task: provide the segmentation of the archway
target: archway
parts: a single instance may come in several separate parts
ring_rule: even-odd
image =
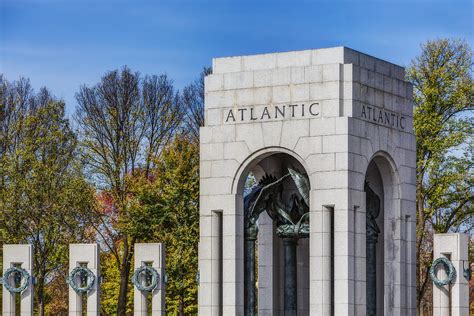
[[[290,312],[300,315],[309,314],[309,238],[309,179],[303,166],[292,154],[277,151],[264,153],[251,160],[240,176],[237,198],[244,199],[243,203],[237,203],[243,206],[244,218],[244,307],[245,315],[266,314],[281,314]]]
[[[386,285],[390,283],[390,277],[392,269],[390,265],[393,260],[395,249],[392,230],[396,227],[396,221],[399,216],[400,211],[398,186],[398,176],[391,158],[386,152],[378,152],[371,160],[368,165],[365,177],[364,188],[366,196],[366,297],[367,315],[384,315],[387,305],[392,305],[388,302],[392,299],[386,295],[392,293],[392,291],[386,292]]]

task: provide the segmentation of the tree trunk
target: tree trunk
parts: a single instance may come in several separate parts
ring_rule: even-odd
[[[421,192],[421,188],[417,188],[417,201],[416,206],[417,210],[417,221],[416,223],[417,227],[416,234],[416,258],[418,274],[417,281],[417,297],[416,301],[418,310],[421,311],[422,305],[421,307],[422,298],[424,295],[425,290],[421,283],[423,276],[423,267],[420,261],[422,251],[421,246],[424,240],[425,229],[426,225],[426,217],[424,212],[423,197]],[[420,183],[421,179],[420,180],[418,176],[417,182]]]
[[[178,310],[179,316],[184,316],[184,297],[183,299],[184,294],[182,292],[180,295],[179,308],[179,312]]]
[[[37,279],[37,283],[36,287],[38,300],[38,315],[40,316],[44,316],[44,276],[40,275]]]
[[[123,247],[123,254],[122,263],[120,271],[120,285],[118,301],[117,310],[117,316],[126,316],[127,300],[128,288],[128,284],[131,266],[131,257],[133,254],[133,248],[131,247],[129,248],[127,239],[125,239]]]

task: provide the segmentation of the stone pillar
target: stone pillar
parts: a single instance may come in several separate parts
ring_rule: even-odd
[[[468,235],[455,233],[448,234],[434,234],[434,260],[443,256],[448,258],[452,263],[456,270],[456,275],[452,284],[440,287],[433,285],[433,316],[467,316],[469,313],[469,288],[468,281],[463,275],[463,269],[468,267],[469,263],[468,258]],[[437,277],[440,279],[446,278],[446,272],[441,267],[438,271]]]
[[[20,316],[33,315],[33,284],[32,280],[33,264],[33,251],[32,246],[27,244],[13,245],[4,244],[3,247],[3,275],[9,267],[19,266],[27,271],[31,276],[29,284],[27,288],[21,293]],[[15,309],[15,298],[17,294],[11,293],[3,286],[3,316],[10,316],[18,315]],[[13,280],[9,280],[10,284],[12,284]]]
[[[256,255],[255,257],[257,234],[258,231],[255,225],[253,228],[249,228],[245,233],[245,242],[244,249],[245,253],[244,272],[244,292],[245,314],[247,316],[252,316],[256,315],[256,272]]]
[[[223,216],[222,211],[213,211],[211,219],[212,241],[212,250],[213,254],[212,265],[212,279],[216,286],[216,290],[212,292],[213,314],[222,315],[223,297],[223,266],[222,262],[223,244],[223,238],[222,234],[223,226]]]
[[[411,282],[411,280],[416,280],[416,216],[406,216],[406,270],[406,290],[405,294],[406,300],[407,314],[412,314],[416,313],[416,285]]]
[[[304,238],[298,240],[297,257],[297,273],[298,303],[298,312],[297,314],[302,316],[309,315],[309,291],[310,287],[309,272],[309,255],[310,251],[309,246],[309,238]]]
[[[165,265],[165,255],[164,246],[160,243],[140,243],[135,245],[135,253],[134,266],[137,268],[146,264],[150,264],[158,272],[159,276],[158,285],[152,293],[152,301],[151,312],[152,316],[165,315],[166,310],[165,307],[165,272],[166,274]],[[148,315],[148,307],[146,302],[147,296],[146,292],[143,293],[135,287],[134,290],[134,316],[141,316]]]
[[[312,249],[310,261],[311,278],[310,297],[310,303],[311,315],[331,315],[334,307],[333,304],[332,292],[334,288],[332,277],[332,251],[331,247],[332,225],[331,220],[334,209],[334,205],[325,205],[320,211],[316,210],[310,214],[310,227],[311,231],[310,238],[310,242]]]
[[[353,211],[354,215],[353,219],[354,233],[354,237],[352,245],[354,256],[354,266],[353,270],[354,284],[354,289],[353,287],[355,309],[354,310],[354,315],[365,315],[367,309],[366,304],[366,236],[366,213],[365,215],[366,203],[365,192],[360,191],[352,194],[360,198],[356,199],[360,205],[355,205]]]
[[[284,316],[296,316],[297,314],[297,258],[297,253],[298,239],[294,238],[283,238],[284,252],[284,263],[285,261],[284,270]]]
[[[69,244],[69,273],[75,268],[79,266],[85,266],[93,272],[96,278],[94,284],[87,294],[87,310],[86,312],[88,316],[99,315],[100,309],[100,260],[99,253],[100,249],[98,244],[94,243],[89,244]],[[72,287],[69,287],[69,316],[82,316],[82,312],[83,308],[82,303],[82,294],[76,293]]]
[[[278,241],[279,237],[274,234],[274,225],[272,220],[267,213],[262,213],[259,219],[258,248],[258,269],[259,273],[258,278],[258,315],[270,315],[278,313],[279,293],[276,289],[278,288],[278,268],[279,264]]]

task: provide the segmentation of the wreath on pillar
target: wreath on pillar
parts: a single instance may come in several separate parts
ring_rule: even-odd
[[[2,283],[5,288],[11,293],[21,293],[26,290],[30,282],[31,277],[29,273],[24,269],[20,267],[11,267],[6,270],[2,278],[0,278],[0,283]],[[9,280],[12,275],[14,276],[14,283],[21,283],[17,288],[9,283]]]
[[[66,281],[76,293],[86,293],[90,291],[95,282],[96,277],[92,271],[89,268],[85,267],[78,266],[71,271]],[[80,280],[80,285],[76,282],[78,275]],[[85,283],[85,285],[81,286],[82,283]]]
[[[436,286],[444,286],[450,284],[454,281],[456,275],[456,271],[454,266],[453,266],[452,262],[445,257],[440,257],[433,261],[433,262],[429,271],[429,275],[431,279]],[[444,267],[447,272],[447,278],[443,280],[438,279],[436,275],[436,273],[437,269],[440,264],[444,266]]]
[[[140,291],[145,292],[151,292],[157,287],[159,279],[159,274],[156,269],[150,266],[141,266],[134,271],[132,278],[132,282],[136,288]],[[141,277],[143,274],[145,277],[145,286],[141,281]]]

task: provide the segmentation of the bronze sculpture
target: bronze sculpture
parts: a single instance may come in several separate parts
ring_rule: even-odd
[[[297,273],[296,250],[299,239],[309,237],[309,181],[308,176],[288,167],[288,173],[278,179],[273,176],[265,175],[259,183],[244,198],[245,228],[245,264],[244,287],[245,315],[256,315],[255,260],[255,244],[258,232],[258,218],[262,212],[266,211],[270,217],[276,224],[276,234],[283,239],[285,260],[284,286],[285,296],[284,309],[286,315],[297,315]],[[288,178],[292,178],[299,194],[292,194],[287,204],[283,198],[283,183]]]

